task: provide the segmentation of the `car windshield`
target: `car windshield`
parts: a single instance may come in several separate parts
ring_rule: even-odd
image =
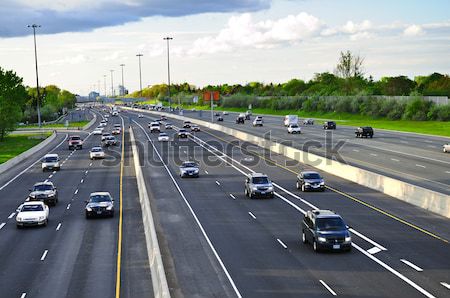
[[[182,167],[197,167],[197,164],[192,162],[186,162],[182,164]]]
[[[44,160],[44,162],[48,162],[46,163],[53,162],[57,162],[57,157],[45,157]]]
[[[298,128],[298,125],[291,125],[291,128]]]
[[[52,185],[46,184],[38,184],[40,185],[36,185],[33,187],[33,191],[44,191],[53,190]]]
[[[167,134],[165,133],[160,133],[159,135],[160,137],[167,136]]]
[[[114,127],[119,128],[122,126],[119,124],[115,124]]]
[[[79,140],[82,138],[78,137],[71,137],[71,140]]]
[[[35,204],[37,205],[24,205],[21,210],[21,212],[28,212],[39,211],[43,211],[43,206],[39,204]]]
[[[255,184],[268,184],[269,182],[268,178],[266,177],[255,177],[252,179],[252,183]]]
[[[106,195],[94,195],[90,197],[90,202],[93,203],[106,202],[110,202],[111,200],[110,196]]]
[[[192,122],[188,121],[184,121],[185,124],[190,124]]]
[[[92,148],[92,150],[90,151],[95,152],[100,152],[103,150],[101,148],[97,147],[96,148]]]
[[[303,175],[304,179],[321,179],[321,178],[320,174],[316,173],[306,173]]]
[[[115,137],[111,136],[106,137],[107,140],[115,140]]]
[[[180,133],[185,132],[187,131],[183,129],[180,129],[179,131]]]
[[[316,219],[316,225],[318,230],[325,231],[337,231],[346,229],[346,227],[342,219],[338,217],[334,217],[332,218],[320,218]]]

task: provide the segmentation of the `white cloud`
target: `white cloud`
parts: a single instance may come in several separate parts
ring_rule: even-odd
[[[410,25],[412,26],[408,26],[403,32],[404,35],[407,36],[419,36],[425,34],[425,32],[421,26],[417,25]]]
[[[71,65],[75,65],[88,62],[92,60],[92,58],[82,54],[81,54],[74,56],[56,60],[52,60],[51,62],[44,62],[40,65],[42,66],[58,66]]]
[[[373,26],[369,20],[364,20],[364,21],[358,24],[351,21],[347,21],[347,23],[340,28],[340,31],[344,33],[350,34],[354,34],[359,32],[363,32],[372,29]]]

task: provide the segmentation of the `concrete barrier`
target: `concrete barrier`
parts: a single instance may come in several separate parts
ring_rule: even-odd
[[[132,128],[130,128],[130,134],[134,164],[141,208],[146,241],[147,250],[151,274],[154,297],[161,297],[163,298],[170,297],[169,287],[168,286],[162,259],[155,226],[153,219],[150,203],[146,186],[143,176],[138,153],[137,147],[135,144],[134,134]]]
[[[92,127],[95,123],[97,119],[97,115],[95,113],[91,113],[93,114],[93,119],[88,123],[84,126],[83,126],[82,130],[87,130]]]
[[[43,141],[35,146],[24,152],[11,159],[0,165],[0,174],[12,168],[18,164],[22,162],[27,158],[41,150],[44,147],[51,142],[56,138],[56,133],[53,133],[52,135],[48,137]]]
[[[128,108],[128,109],[152,114],[163,115],[180,120],[188,120],[196,124],[231,135],[239,139],[259,146],[298,161],[334,175],[359,184],[430,211],[441,215],[450,218],[450,196],[418,186],[353,166],[329,159],[288,146],[278,143],[234,129],[223,126],[218,124],[192,118],[167,113]]]

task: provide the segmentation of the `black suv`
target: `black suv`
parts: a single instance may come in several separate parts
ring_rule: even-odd
[[[374,133],[373,128],[371,127],[358,127],[355,132],[356,137],[362,138],[365,137],[367,138],[368,137],[372,138]]]
[[[301,189],[304,192],[310,190],[317,190],[324,191],[325,189],[325,184],[324,180],[319,173],[312,171],[303,171],[298,174],[297,179],[296,185],[297,189]]]
[[[333,121],[325,121],[323,125],[323,129],[327,129],[325,130],[332,129],[336,129],[336,123]]]
[[[260,173],[253,173],[249,174],[245,181],[245,195],[251,199],[255,197],[265,197],[274,198],[274,191],[273,186],[267,175]]]
[[[306,244],[308,242],[312,243],[314,251],[318,252],[321,250],[331,250],[335,251],[340,250],[347,251],[351,251],[351,235],[348,227],[340,216],[334,212],[329,210],[315,210],[311,211],[307,211],[301,224],[302,242]]]
[[[236,124],[244,124],[245,122],[245,116],[239,115],[236,119]]]
[[[85,210],[85,214],[87,219],[97,216],[105,216],[114,217],[114,201],[109,192],[96,192],[90,194],[89,200],[85,201],[86,203]]]
[[[42,182],[34,184],[33,188],[29,190],[30,192],[28,199],[30,201],[43,201],[46,205],[50,205],[54,206],[57,204],[58,200],[58,193],[57,189],[52,182]]]

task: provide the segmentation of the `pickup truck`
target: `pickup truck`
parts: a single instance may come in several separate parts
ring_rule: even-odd
[[[80,136],[76,135],[74,136],[69,136],[68,143],[69,150],[76,149],[82,149],[83,143],[83,141]]]

